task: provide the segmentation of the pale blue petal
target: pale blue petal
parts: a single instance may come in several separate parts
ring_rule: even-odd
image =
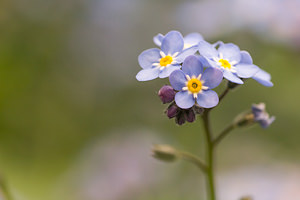
[[[202,92],[198,94],[197,98],[197,102],[199,105],[200,106],[204,108],[209,108],[213,107],[217,105],[219,101],[218,95],[215,91],[211,90],[206,90],[205,92],[205,90],[203,91]]]
[[[236,61],[238,63],[240,62],[241,58],[240,50],[239,47],[231,43],[226,43],[228,44],[220,44],[220,47],[218,49],[219,54],[221,54],[223,55],[223,59],[225,59],[229,61],[229,62],[234,61]]]
[[[261,69],[252,77],[252,78],[261,84],[267,87],[272,87],[273,85],[273,83],[271,81],[271,75],[265,71]]]
[[[222,41],[217,41],[216,43],[212,44],[215,49],[216,47],[224,44]]]
[[[171,65],[167,67],[164,67],[163,71],[162,69],[159,75],[159,78],[165,78],[169,76],[172,72],[181,68],[181,66],[179,65]]]
[[[225,78],[230,81],[234,83],[241,84],[243,84],[243,81],[231,72],[227,71],[229,70],[224,70],[223,73],[224,78]]]
[[[268,128],[274,121],[275,120],[275,116],[270,117],[272,118],[268,118],[264,120],[259,121],[260,125],[264,128]]]
[[[209,59],[217,58],[218,56],[218,52],[212,45],[207,42],[203,40],[204,41],[200,41],[198,46],[200,54],[201,55]]]
[[[158,63],[161,57],[160,54],[160,50],[156,48],[152,48],[144,51],[139,55],[138,60],[138,61],[140,65],[143,69],[151,68],[153,63]]]
[[[240,63],[251,64],[253,64],[253,62],[252,58],[248,52],[246,51],[241,51],[241,59]]]
[[[210,67],[212,68],[207,68],[204,72],[201,78],[201,81],[203,81],[203,85],[209,87],[209,89],[212,89],[216,87],[220,84],[223,79],[223,73],[220,69],[214,68]]]
[[[203,67],[206,68],[211,67],[211,66],[206,59],[202,56],[198,56],[198,58],[202,64]]]
[[[195,103],[195,100],[192,94],[189,94],[188,91],[181,91],[177,93],[176,93],[175,97],[175,101],[177,105],[178,106],[183,109],[187,109],[192,107]]]
[[[179,91],[183,89],[182,88],[186,86],[186,84],[187,80],[185,74],[181,70],[178,70],[174,71],[170,74],[169,79],[171,85],[174,89]]]
[[[139,72],[136,76],[136,79],[139,81],[147,81],[152,80],[158,77],[160,71],[158,67],[156,68],[144,69]]]
[[[169,31],[171,32],[167,33],[162,41],[161,47],[162,51],[166,54],[171,54],[171,55],[177,52],[181,52],[183,50],[184,44],[183,38],[181,34],[177,31]]]
[[[191,77],[194,75],[194,76],[199,77],[197,76],[203,72],[203,67],[201,62],[198,57],[192,55],[188,57],[184,60],[182,67],[182,70],[183,72]]]
[[[158,46],[160,47],[163,39],[165,37],[163,35],[159,33],[160,34],[156,35],[153,39],[153,42]]]
[[[187,57],[191,55],[193,55],[197,52],[198,48],[197,46],[193,46],[193,47],[188,48],[182,51],[175,59],[178,63],[182,63],[185,59]]]
[[[184,43],[190,45],[197,45],[200,41],[204,40],[201,34],[197,33],[191,33],[187,35],[184,37]]]
[[[244,78],[249,78],[253,76],[259,71],[259,67],[255,65],[251,64],[245,64],[242,63],[235,65],[236,69],[237,72],[236,72],[239,77]]]

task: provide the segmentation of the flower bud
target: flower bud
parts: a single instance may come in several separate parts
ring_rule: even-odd
[[[181,125],[185,123],[186,119],[185,117],[185,113],[182,111],[181,111],[176,115],[175,122],[176,124]]]
[[[186,121],[190,122],[190,123],[194,122],[196,117],[195,118],[195,114],[193,110],[194,109],[189,109],[185,111],[185,117]]]
[[[172,162],[176,160],[177,158],[177,154],[176,150],[172,147],[168,145],[154,145],[153,150],[152,148],[153,156],[154,157],[162,161],[168,162]]]
[[[175,117],[177,114],[179,110],[178,106],[176,104],[172,104],[174,105],[169,106],[167,110],[166,109],[166,113],[168,117],[169,119],[170,117],[170,119]]]
[[[164,85],[159,91],[158,94],[161,100],[164,104],[167,103],[169,103],[173,101],[175,96],[175,92],[173,88],[172,87],[168,85]]]

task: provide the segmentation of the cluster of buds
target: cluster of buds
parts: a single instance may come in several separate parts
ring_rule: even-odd
[[[186,121],[187,122],[191,123],[195,121],[197,113],[198,114],[202,114],[204,110],[205,109],[200,107],[196,104],[192,107],[188,109],[183,109],[177,106],[174,100],[176,92],[172,87],[168,85],[164,85],[159,91],[158,94],[163,104],[165,104],[170,103],[168,107],[165,112],[165,113],[169,119],[175,118],[175,123],[179,125],[183,125]]]

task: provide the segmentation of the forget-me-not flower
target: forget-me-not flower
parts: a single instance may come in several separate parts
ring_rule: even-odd
[[[184,49],[186,49],[197,46],[200,41],[204,40],[202,35],[198,33],[194,32],[195,33],[191,33],[185,36],[184,35],[183,41],[184,39]],[[153,39],[154,43],[158,46],[160,47],[165,36],[161,34],[156,35]]]
[[[193,54],[197,51],[197,48],[189,48],[184,50],[184,43],[182,35],[177,31],[171,31],[166,34],[162,40],[161,45],[161,50],[157,48],[154,48],[143,51],[139,56],[138,59],[140,65],[143,69],[136,75],[137,80],[141,81],[145,81],[152,80],[158,77],[161,78],[166,78],[174,71],[181,68],[181,64],[186,57]]]
[[[169,78],[171,84],[174,89],[180,91],[175,94],[175,101],[177,105],[181,108],[186,109],[190,108],[197,102],[200,107],[206,108],[210,108],[215,106],[218,104],[219,100],[217,93],[211,89],[215,88],[222,82],[223,76],[221,70],[214,68],[207,68],[203,73],[203,66],[201,62],[197,56],[191,55],[185,59],[182,66],[182,70],[177,70],[172,73]]]
[[[254,121],[258,122],[263,128],[266,128],[272,124],[275,119],[275,116],[270,117],[268,113],[266,112],[265,105],[264,103],[260,103],[258,104],[253,104],[252,107],[252,112],[254,116]]]
[[[243,81],[239,78],[249,78],[253,76],[257,73],[259,69],[256,65],[242,62],[242,56],[239,47],[231,43],[227,43],[225,44],[221,42],[215,43],[217,44],[212,45],[205,41],[200,41],[199,46],[199,51],[201,55],[205,58],[212,67],[218,68],[222,70],[224,78],[232,82],[239,84],[243,84]],[[218,49],[214,48],[219,45]]]

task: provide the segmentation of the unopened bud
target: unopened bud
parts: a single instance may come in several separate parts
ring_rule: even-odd
[[[175,93],[174,89],[170,86],[169,85],[165,85],[159,90],[158,94],[161,100],[164,104],[167,103],[169,103],[173,101],[176,93]]]
[[[194,122],[196,117],[195,118],[195,114],[192,108],[185,111],[185,117],[186,121],[190,122],[190,123]]]
[[[176,150],[172,147],[168,145],[154,145],[153,150],[152,148],[153,156],[154,157],[162,161],[171,162],[175,161],[177,158],[177,154]]]
[[[169,106],[167,110],[166,109],[166,113],[168,117],[169,119],[170,117],[170,119],[175,117],[177,114],[179,110],[178,106],[176,104],[172,104],[174,105]]]
[[[185,122],[186,121],[185,114],[183,111],[181,111],[176,115],[175,122],[175,123],[179,125],[183,125]]]

